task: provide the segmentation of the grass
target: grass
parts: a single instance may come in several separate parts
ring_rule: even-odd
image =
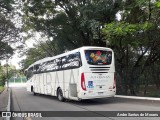
[[[0,94],[4,89],[4,87],[2,86],[0,86]]]

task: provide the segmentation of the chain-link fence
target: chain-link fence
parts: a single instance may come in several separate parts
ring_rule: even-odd
[[[22,76],[24,77],[20,76],[18,77],[12,77],[9,79],[9,83],[25,83],[27,81],[26,77]]]

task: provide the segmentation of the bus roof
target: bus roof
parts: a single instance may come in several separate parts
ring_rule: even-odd
[[[51,57],[47,57],[39,60],[30,65],[27,69],[27,70],[35,65],[48,61],[61,57],[65,56],[65,55],[77,52],[81,50],[92,49],[107,49],[111,51],[112,51],[112,49],[105,47],[89,46],[84,46],[70,51],[68,51],[59,55]]]

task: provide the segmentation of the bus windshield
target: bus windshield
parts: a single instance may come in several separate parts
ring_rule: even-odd
[[[88,64],[93,65],[110,65],[112,60],[112,52],[111,51],[99,50],[85,50],[85,57],[87,61]]]

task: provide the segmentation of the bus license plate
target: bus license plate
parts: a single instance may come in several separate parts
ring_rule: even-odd
[[[104,93],[102,92],[98,92],[98,95],[102,95]]]

